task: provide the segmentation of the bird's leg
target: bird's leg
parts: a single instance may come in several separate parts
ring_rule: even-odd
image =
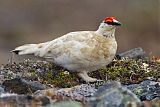
[[[94,82],[98,80],[96,78],[92,78],[88,76],[87,71],[82,71],[78,73],[78,76],[84,80],[84,81],[89,82]]]

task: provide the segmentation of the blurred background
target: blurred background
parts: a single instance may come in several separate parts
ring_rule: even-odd
[[[109,16],[115,16],[123,25],[116,30],[116,37],[118,44],[118,52],[122,52],[136,47],[141,47],[145,50],[148,55],[150,54],[155,55],[160,55],[160,0],[0,0],[0,64],[8,63],[8,60],[11,56],[10,51],[16,47],[23,44],[30,43],[36,43],[48,41],[67,33],[73,31],[92,30],[96,30],[104,17]]]

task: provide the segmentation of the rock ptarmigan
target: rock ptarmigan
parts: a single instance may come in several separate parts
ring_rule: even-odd
[[[87,82],[94,82],[98,79],[89,77],[87,73],[93,71],[100,69],[100,68],[105,66],[110,63],[113,59],[116,53],[117,49],[117,43],[115,37],[115,31],[116,27],[121,25],[122,24],[113,17],[106,17],[102,22],[99,27],[97,31],[81,31],[71,32],[51,41],[46,42],[37,44],[27,44],[20,46],[11,51],[19,55],[21,55],[32,54],[36,56],[45,58],[47,60],[52,61],[57,65],[61,66],[67,69],[72,72],[76,72],[80,78]]]

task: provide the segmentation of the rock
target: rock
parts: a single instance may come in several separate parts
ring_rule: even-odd
[[[147,100],[153,100],[155,98],[160,98],[160,82],[157,82],[149,80],[144,80],[146,81],[143,81],[139,84],[135,84],[125,86],[129,89],[139,97],[142,101]]]
[[[91,107],[132,107],[132,105],[138,105],[133,107],[137,107],[141,105],[141,102],[136,95],[126,88],[122,86],[119,82],[113,81],[110,82],[108,82],[104,85],[98,88],[97,92],[95,93],[93,97],[91,97],[88,101],[88,106]]]
[[[86,97],[94,96],[92,95],[98,90],[96,89],[90,85],[88,84],[81,84],[81,85],[73,87],[74,88],[69,88],[72,90],[66,91],[65,90],[65,88],[63,89],[58,90],[58,92],[62,93],[65,92],[67,92],[69,94],[76,94],[74,95],[78,94],[76,95],[82,95]]]
[[[96,89],[90,85],[86,84],[82,84],[82,85],[75,86],[71,88],[65,88],[59,89],[51,88],[53,89],[40,90],[35,92],[34,95],[39,96],[43,95],[44,96],[48,96],[53,102],[58,101],[66,100],[71,99],[71,100],[85,102],[89,97],[93,96],[93,94],[98,90]]]
[[[24,95],[8,94],[3,94],[3,97],[1,94],[0,101],[0,107],[35,107],[44,106],[48,104],[50,104],[50,102],[48,98],[44,96],[35,97],[33,96],[28,95]]]
[[[63,101],[56,103],[47,105],[46,107],[84,107],[80,102],[70,101]]]
[[[46,86],[42,84],[37,81],[28,81],[22,78],[18,78],[20,77],[8,80],[5,80],[2,84],[5,88],[6,91],[13,92],[19,94],[25,94],[32,93],[38,90],[42,90],[46,89]]]
[[[135,58],[135,59],[144,57],[145,52],[143,50],[141,47],[137,47],[139,48],[135,48],[130,50],[116,55],[117,58],[120,59],[123,57],[134,58]]]
[[[140,90],[133,91],[135,89],[134,86],[141,85],[144,89],[148,87],[150,90],[155,89],[152,87],[157,87],[156,91],[153,91],[157,93],[159,92],[158,84],[157,86],[156,83],[156,82],[143,81],[142,83],[138,84],[127,85],[123,86],[118,82],[114,81],[109,81],[111,82],[108,82],[104,85],[98,88],[98,90],[93,86],[90,84],[84,84],[80,85],[70,88],[66,88],[58,89],[54,88],[50,89],[36,91],[34,94],[36,96],[45,96],[49,98],[51,102],[55,104],[55,103],[58,104],[57,107],[61,105],[61,103],[56,103],[62,101],[71,101],[69,100],[75,101],[79,101],[83,103],[89,105],[86,107],[129,107],[127,106],[136,107],[141,107],[145,105],[153,105],[153,103],[151,102],[146,102],[146,100],[143,104],[138,97],[133,93],[129,90],[130,88],[133,92],[141,92],[141,88]],[[139,93],[140,95],[142,94],[143,96],[143,93]],[[54,107],[56,107],[55,106],[51,104]],[[75,105],[73,104],[75,107],[76,105],[75,103]],[[62,107],[63,107],[63,105],[62,103]],[[128,87],[129,89],[127,89]],[[61,102],[63,103],[65,102]],[[72,104],[70,105],[72,106]]]
[[[71,88],[71,90],[67,91],[64,90],[66,89],[62,89],[58,90],[58,93],[63,94],[63,95],[71,98],[78,101],[84,101],[89,97],[90,97],[94,95],[94,93],[98,90],[96,89],[90,85],[88,84],[84,84]]]
[[[1,93],[0,96],[0,98],[13,96],[14,96],[18,95],[14,93]]]
[[[3,87],[0,85],[0,94],[5,92]]]

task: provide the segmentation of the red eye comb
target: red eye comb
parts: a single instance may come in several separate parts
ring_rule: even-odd
[[[104,20],[104,22],[113,22],[114,18],[116,21],[116,18],[114,17],[106,17]]]

